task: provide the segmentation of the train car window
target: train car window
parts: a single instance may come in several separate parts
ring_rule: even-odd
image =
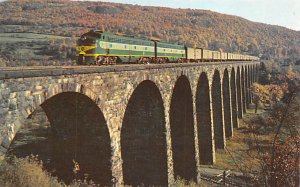
[[[113,45],[112,44],[108,45],[110,46],[111,49]]]
[[[127,47],[127,45],[125,45],[125,50]]]
[[[134,45],[134,49],[137,49],[136,45],[135,47]]]

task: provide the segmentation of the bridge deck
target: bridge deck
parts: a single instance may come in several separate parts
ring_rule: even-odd
[[[134,64],[118,65],[96,66],[39,66],[17,67],[0,67],[0,80],[7,79],[23,78],[32,77],[54,76],[59,75],[81,74],[102,73],[112,72],[129,71],[143,70],[156,69],[174,68],[179,67],[191,67],[212,65],[240,63],[250,63],[250,61],[243,62],[239,61],[237,62],[206,62],[198,63],[176,64],[146,64],[148,65],[140,64]]]

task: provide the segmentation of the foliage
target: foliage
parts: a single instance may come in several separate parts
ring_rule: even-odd
[[[250,124],[253,132],[253,140],[250,146],[257,151],[257,158],[260,162],[260,170],[257,176],[254,178],[258,184],[263,184],[266,186],[299,186],[299,174],[300,142],[299,130],[300,118],[299,110],[300,106],[300,78],[299,74],[291,69],[288,69],[286,74],[279,75],[273,85],[254,85],[257,90],[256,94],[260,101],[268,100],[266,98],[274,101],[270,108],[270,111],[254,118]],[[257,139],[257,135],[262,133],[272,135],[272,141],[262,144]]]
[[[274,151],[273,155],[268,154],[270,153],[265,153],[264,158],[265,163],[262,169],[262,174],[266,179],[266,183],[270,186],[282,186],[286,185],[291,186],[295,186],[295,187],[299,185],[299,167],[300,145],[300,137],[289,137],[283,142],[276,141],[274,147]]]
[[[10,158],[6,158],[0,161],[0,186],[13,187],[19,186],[38,187],[42,186],[45,187],[60,187],[64,186],[63,184],[59,182],[56,178],[50,176],[50,174],[44,171],[43,172],[42,164],[36,157],[32,156],[24,158],[18,159],[14,157]]]
[[[51,176],[51,174],[44,170],[42,161],[39,160],[37,156],[31,155],[25,158],[17,158],[13,156],[11,157],[5,157],[0,159],[0,186],[11,187],[16,187],[20,186],[25,187],[95,187],[100,186],[91,181],[87,180],[87,177],[83,180],[74,180],[69,186],[60,181],[55,177]]]
[[[286,84],[278,85],[274,84],[266,85],[262,85],[258,83],[254,83],[252,88],[254,95],[254,101],[257,111],[258,106],[265,107],[273,105],[279,102],[282,98],[287,90],[287,86]]]
[[[6,67],[8,63],[6,59],[5,61],[5,59],[0,57],[0,67]]]
[[[256,97],[260,102],[269,104],[268,110],[262,113],[254,115],[252,114],[246,114],[244,118],[240,122],[241,128],[235,133],[233,138],[228,141],[227,147],[223,152],[218,151],[216,155],[217,161],[217,166],[226,169],[234,169],[239,171],[249,178],[248,185],[259,186],[270,186],[274,187],[287,186],[299,186],[299,178],[300,138],[299,134],[300,130],[300,115],[299,111],[300,105],[300,74],[290,68],[270,79],[271,85],[254,84]]]

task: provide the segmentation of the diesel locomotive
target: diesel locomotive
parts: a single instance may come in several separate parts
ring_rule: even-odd
[[[161,63],[179,63],[198,62],[221,61],[255,61],[260,59],[254,56],[223,52],[219,51],[214,51],[201,48],[193,48],[182,45],[174,44],[163,42],[156,38],[150,37],[152,38],[144,39],[127,36],[119,33],[115,34],[99,31],[94,31],[92,30],[82,35],[78,40],[76,49],[77,53],[77,61],[78,65],[99,65],[114,64],[137,63],[145,64],[154,63],[160,64]]]

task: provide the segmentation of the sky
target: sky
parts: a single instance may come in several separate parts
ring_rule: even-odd
[[[248,19],[252,21],[265,23],[274,25],[278,25],[286,27],[295,30],[300,31],[300,0],[101,0],[101,1],[143,5],[154,6],[159,6],[177,8],[182,8],[203,9],[215,11],[221,13],[239,16]],[[91,1],[99,1],[97,0],[88,0]],[[1,2],[5,0],[0,0]]]
[[[143,5],[156,6],[170,7],[175,8],[182,8],[203,9],[215,11],[221,13],[239,16],[248,19],[252,21],[265,23],[274,25],[278,25],[286,27],[295,30],[300,31],[300,0],[101,0],[107,2],[112,2]],[[98,1],[96,0],[89,0],[92,1]]]

